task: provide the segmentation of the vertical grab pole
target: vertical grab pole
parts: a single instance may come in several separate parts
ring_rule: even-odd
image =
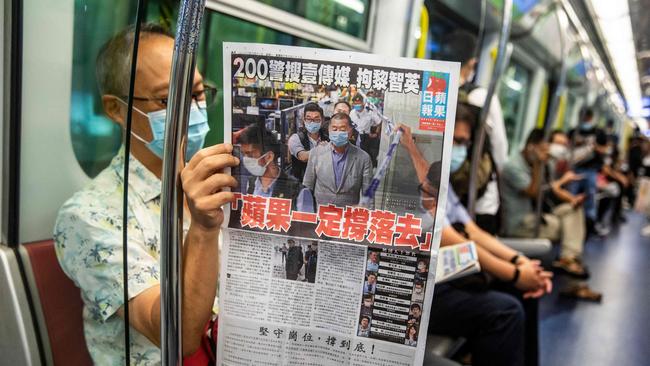
[[[568,48],[566,44],[566,33],[568,29],[568,20],[564,12],[564,8],[560,7],[556,10],[556,14],[560,36],[561,60],[559,79],[552,98],[548,115],[544,127],[544,135],[545,141],[548,141],[552,132],[554,123],[557,119],[559,111],[560,100],[566,86],[566,76],[568,69],[568,65],[567,61],[568,55]],[[535,237],[539,236],[542,218],[542,212],[543,194],[545,189],[544,184],[546,167],[542,165],[538,176],[540,177],[539,186],[537,190],[536,205],[536,212]]]
[[[204,9],[205,0],[183,0],[180,8],[174,49],[167,110],[162,180],[161,203],[161,351],[162,366],[179,366],[182,361],[182,273],[183,209],[183,195],[180,178],[180,168],[184,162],[184,151],[191,101],[191,92],[196,61],[196,52]]]
[[[505,68],[506,54],[506,48],[510,33],[512,20],[512,8],[513,0],[504,0],[503,4],[502,21],[500,29],[499,39],[496,59],[491,78],[487,91],[485,103],[481,111],[474,141],[471,159],[470,178],[468,194],[468,210],[473,218],[475,215],[475,208],[477,196],[478,165],[482,155],[483,146],[485,142],[486,134],[485,125],[493,97],[497,89],[498,83]]]

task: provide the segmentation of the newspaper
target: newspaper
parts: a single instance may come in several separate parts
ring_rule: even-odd
[[[480,271],[480,266],[476,249],[475,242],[468,242],[440,248],[437,260],[435,283],[439,284],[472,274]]]
[[[240,183],[235,189],[236,201],[227,209],[220,263],[218,365],[422,365],[436,269],[436,260],[445,205],[458,85],[458,64],[387,57],[352,52],[254,44],[224,43],[224,140],[232,143],[242,164],[230,172]]]

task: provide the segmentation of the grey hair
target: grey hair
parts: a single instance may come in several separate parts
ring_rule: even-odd
[[[96,61],[96,76],[100,93],[102,95],[110,94],[120,96],[127,95],[130,76],[130,72],[135,30],[135,26],[131,25],[121,31],[106,42],[99,51]],[[142,23],[140,30],[140,39],[153,35],[159,35],[173,38],[173,35],[165,28],[159,24],[151,23]]]

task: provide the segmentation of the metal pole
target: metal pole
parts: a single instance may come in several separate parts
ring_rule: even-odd
[[[510,32],[512,20],[512,6],[513,0],[504,0],[503,5],[502,20],[500,32],[496,59],[490,83],[488,87],[485,102],[479,117],[479,122],[476,131],[471,159],[470,178],[468,194],[468,209],[472,217],[475,217],[475,210],[477,190],[478,169],[478,165],[482,157],[483,146],[485,142],[486,132],[485,125],[493,97],[497,89],[500,78],[505,68],[506,54],[506,48]]]
[[[559,111],[560,100],[566,86],[566,76],[568,69],[568,48],[566,45],[566,33],[568,29],[568,20],[565,15],[563,8],[557,8],[556,14],[560,36],[561,56],[561,63],[559,79],[552,98],[548,115],[544,127],[544,137],[547,142],[553,130],[553,126],[557,119]],[[544,188],[546,165],[539,166],[539,185],[537,190],[536,205],[536,214],[535,237],[539,236],[542,217],[542,208]]]
[[[166,123],[161,196],[161,351],[162,366],[179,366],[182,361],[182,252],[183,230],[183,195],[180,178],[179,170],[185,160],[184,151],[191,100],[191,92],[196,61],[196,51],[205,4],[205,0],[183,0],[179,13],[170,80]]]

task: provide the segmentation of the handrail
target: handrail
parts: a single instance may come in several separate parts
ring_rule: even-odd
[[[161,257],[161,354],[162,366],[176,366],[182,363],[182,265],[181,251],[183,239],[183,195],[180,178],[180,168],[185,161],[184,151],[191,101],[191,92],[196,64],[196,52],[205,4],[205,0],[183,0],[179,11],[177,31],[174,48],[166,121],[161,198]]]
[[[568,69],[568,48],[566,44],[566,35],[568,28],[568,20],[562,6],[555,12],[558,22],[560,37],[561,59],[560,75],[552,98],[548,115],[544,127],[544,141],[548,141],[552,132],[554,124],[558,117],[559,111],[560,100],[566,86],[566,76]],[[544,189],[543,185],[546,167],[543,163],[539,168],[539,184],[537,188],[536,207],[536,220],[534,233],[536,238],[539,236],[542,218],[542,205]]]
[[[484,105],[480,112],[479,121],[476,131],[476,137],[474,141],[471,161],[470,178],[468,194],[468,210],[473,218],[475,215],[475,209],[477,194],[478,164],[481,158],[486,136],[486,132],[485,125],[493,97],[497,89],[498,83],[505,68],[506,54],[506,47],[510,32],[512,20],[512,8],[513,0],[504,0],[503,5],[502,20],[495,64],[489,86],[488,87]]]

